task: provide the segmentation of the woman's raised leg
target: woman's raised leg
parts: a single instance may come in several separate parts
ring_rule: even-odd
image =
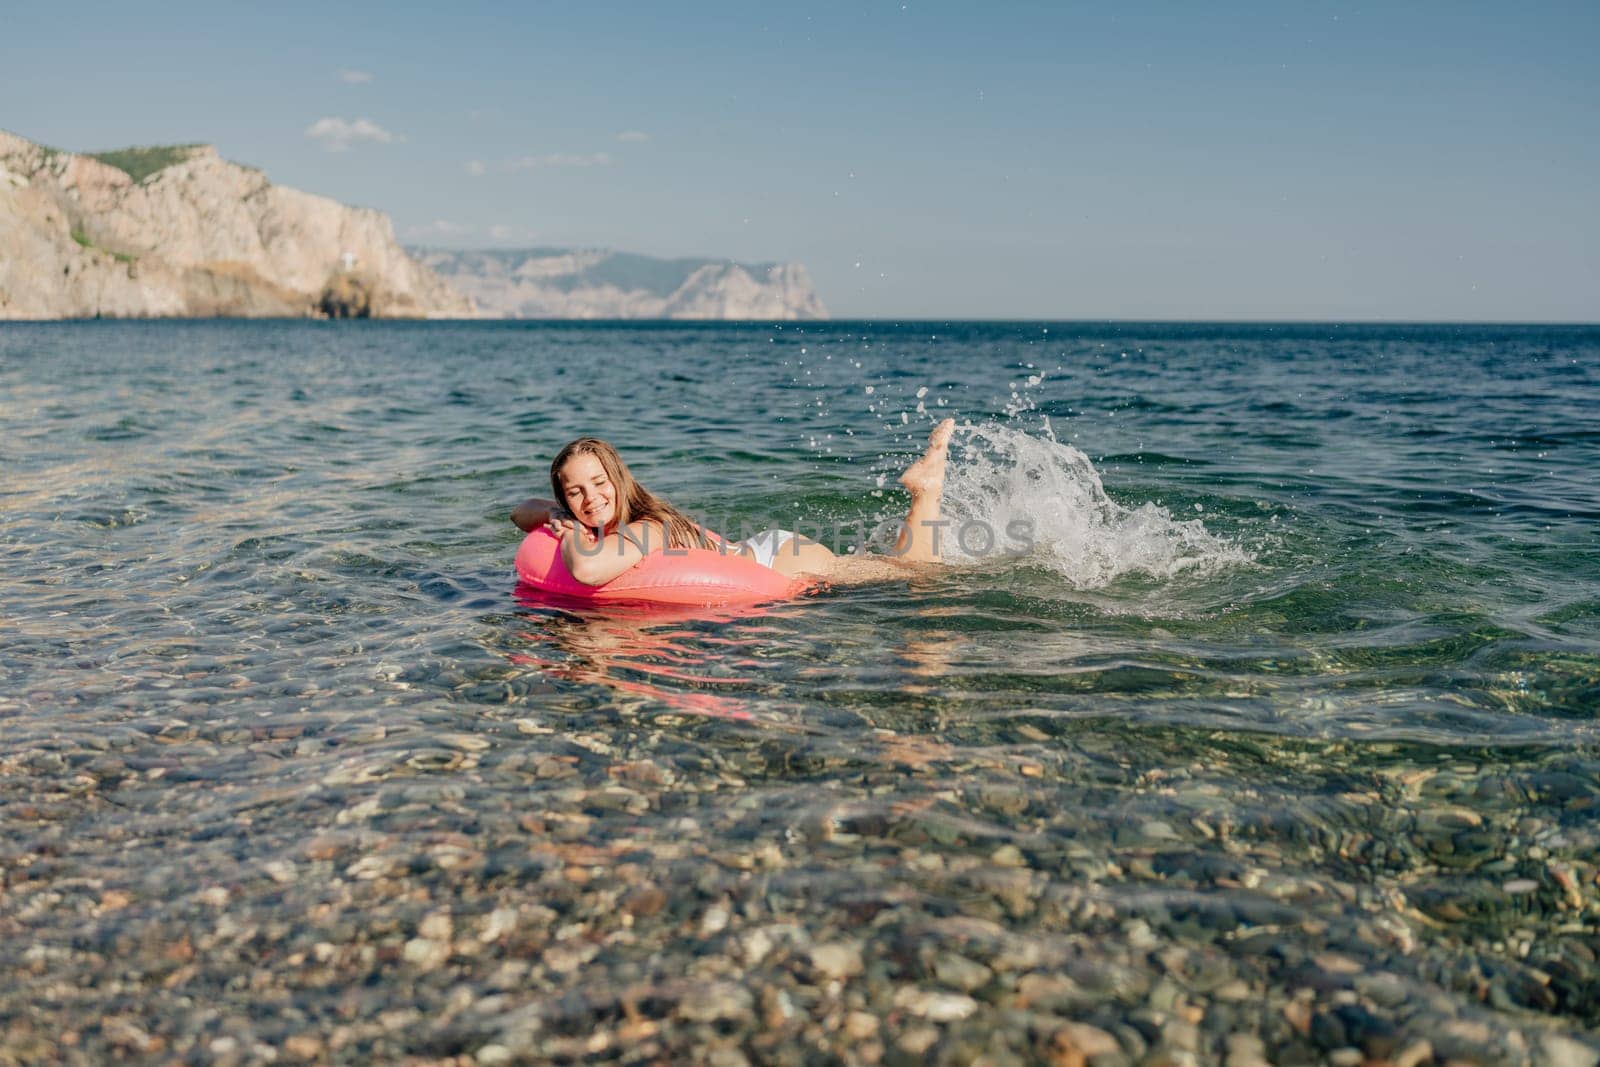
[[[950,532],[942,528],[942,496],[949,443],[954,429],[954,419],[945,419],[932,430],[926,452],[904,472],[899,482],[911,493],[911,502],[894,553],[888,556],[835,555],[825,547],[803,538],[785,545],[778,552],[772,567],[787,575],[814,574],[842,584],[885,581],[907,576],[906,564],[939,563]]]
[[[901,561],[915,563],[937,562],[941,560],[944,543],[949,533],[942,525],[942,498],[949,443],[954,431],[954,419],[947,418],[938,424],[930,434],[927,451],[905,471],[899,481],[911,493],[911,502],[896,545],[895,554]]]

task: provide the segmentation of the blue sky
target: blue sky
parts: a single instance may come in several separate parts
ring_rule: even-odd
[[[132,144],[205,141],[281,183],[390,212],[403,240],[446,247],[564,245],[804,263],[836,317],[1600,321],[1600,78],[1594,73],[1600,4],[954,4],[906,2],[845,4],[298,4],[25,5],[11,8],[0,43],[0,127],[61,148],[95,150]]]

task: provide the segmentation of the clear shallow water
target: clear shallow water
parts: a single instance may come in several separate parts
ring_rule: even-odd
[[[0,1050],[14,1059],[478,1057],[648,1059],[734,1049],[753,1059],[1061,1058],[1334,1061],[1351,1056],[1558,1062],[1600,1027],[1597,708],[1600,704],[1600,329],[1554,328],[966,324],[755,326],[112,323],[5,327],[0,333],[0,963]],[[549,455],[581,432],[610,437],[649,486],[720,525],[871,526],[897,514],[893,477],[941,415],[961,419],[948,496],[953,515],[1033,523],[1035,551],[911,581],[844,590],[731,618],[572,614],[515,595],[509,505],[545,488]]]

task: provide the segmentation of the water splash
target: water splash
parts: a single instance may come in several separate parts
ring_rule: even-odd
[[[1252,554],[1225,538],[1207,531],[1200,519],[1178,520],[1164,507],[1150,502],[1131,509],[1110,499],[1091,460],[1080,450],[1055,440],[1046,421],[1043,438],[995,422],[962,427],[947,478],[944,509],[953,533],[946,546],[946,559],[983,564],[1003,557],[1047,567],[1078,588],[1100,588],[1125,575],[1140,574],[1162,579],[1188,572],[1206,572],[1253,562]],[[993,531],[994,545],[986,547],[984,530]]]

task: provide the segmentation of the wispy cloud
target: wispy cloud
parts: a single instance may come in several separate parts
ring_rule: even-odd
[[[610,165],[612,157],[604,151],[590,154],[557,153],[537,156],[529,155],[513,160],[507,165],[510,170],[561,168],[581,168]]]
[[[458,236],[472,231],[472,226],[441,219],[438,219],[428,223],[411,225],[406,228],[405,233],[408,238],[417,239]]]
[[[313,123],[304,133],[307,137],[322,144],[328,152],[347,152],[355,143],[366,142],[389,144],[402,139],[366,118],[360,118],[350,121],[335,117],[324,117]]]
[[[469,174],[476,177],[484,175],[487,171],[487,165],[481,160],[474,159],[469,161],[465,164],[465,168]]]
[[[494,224],[489,227],[488,233],[491,239],[498,240],[509,240],[513,235],[514,231],[511,226],[503,224]]]
[[[338,77],[347,84],[355,85],[372,83],[374,76],[371,72],[347,68],[338,70]]]
[[[651,137],[648,133],[637,130],[628,130],[617,133],[616,140],[623,143],[642,143],[650,141]]]

